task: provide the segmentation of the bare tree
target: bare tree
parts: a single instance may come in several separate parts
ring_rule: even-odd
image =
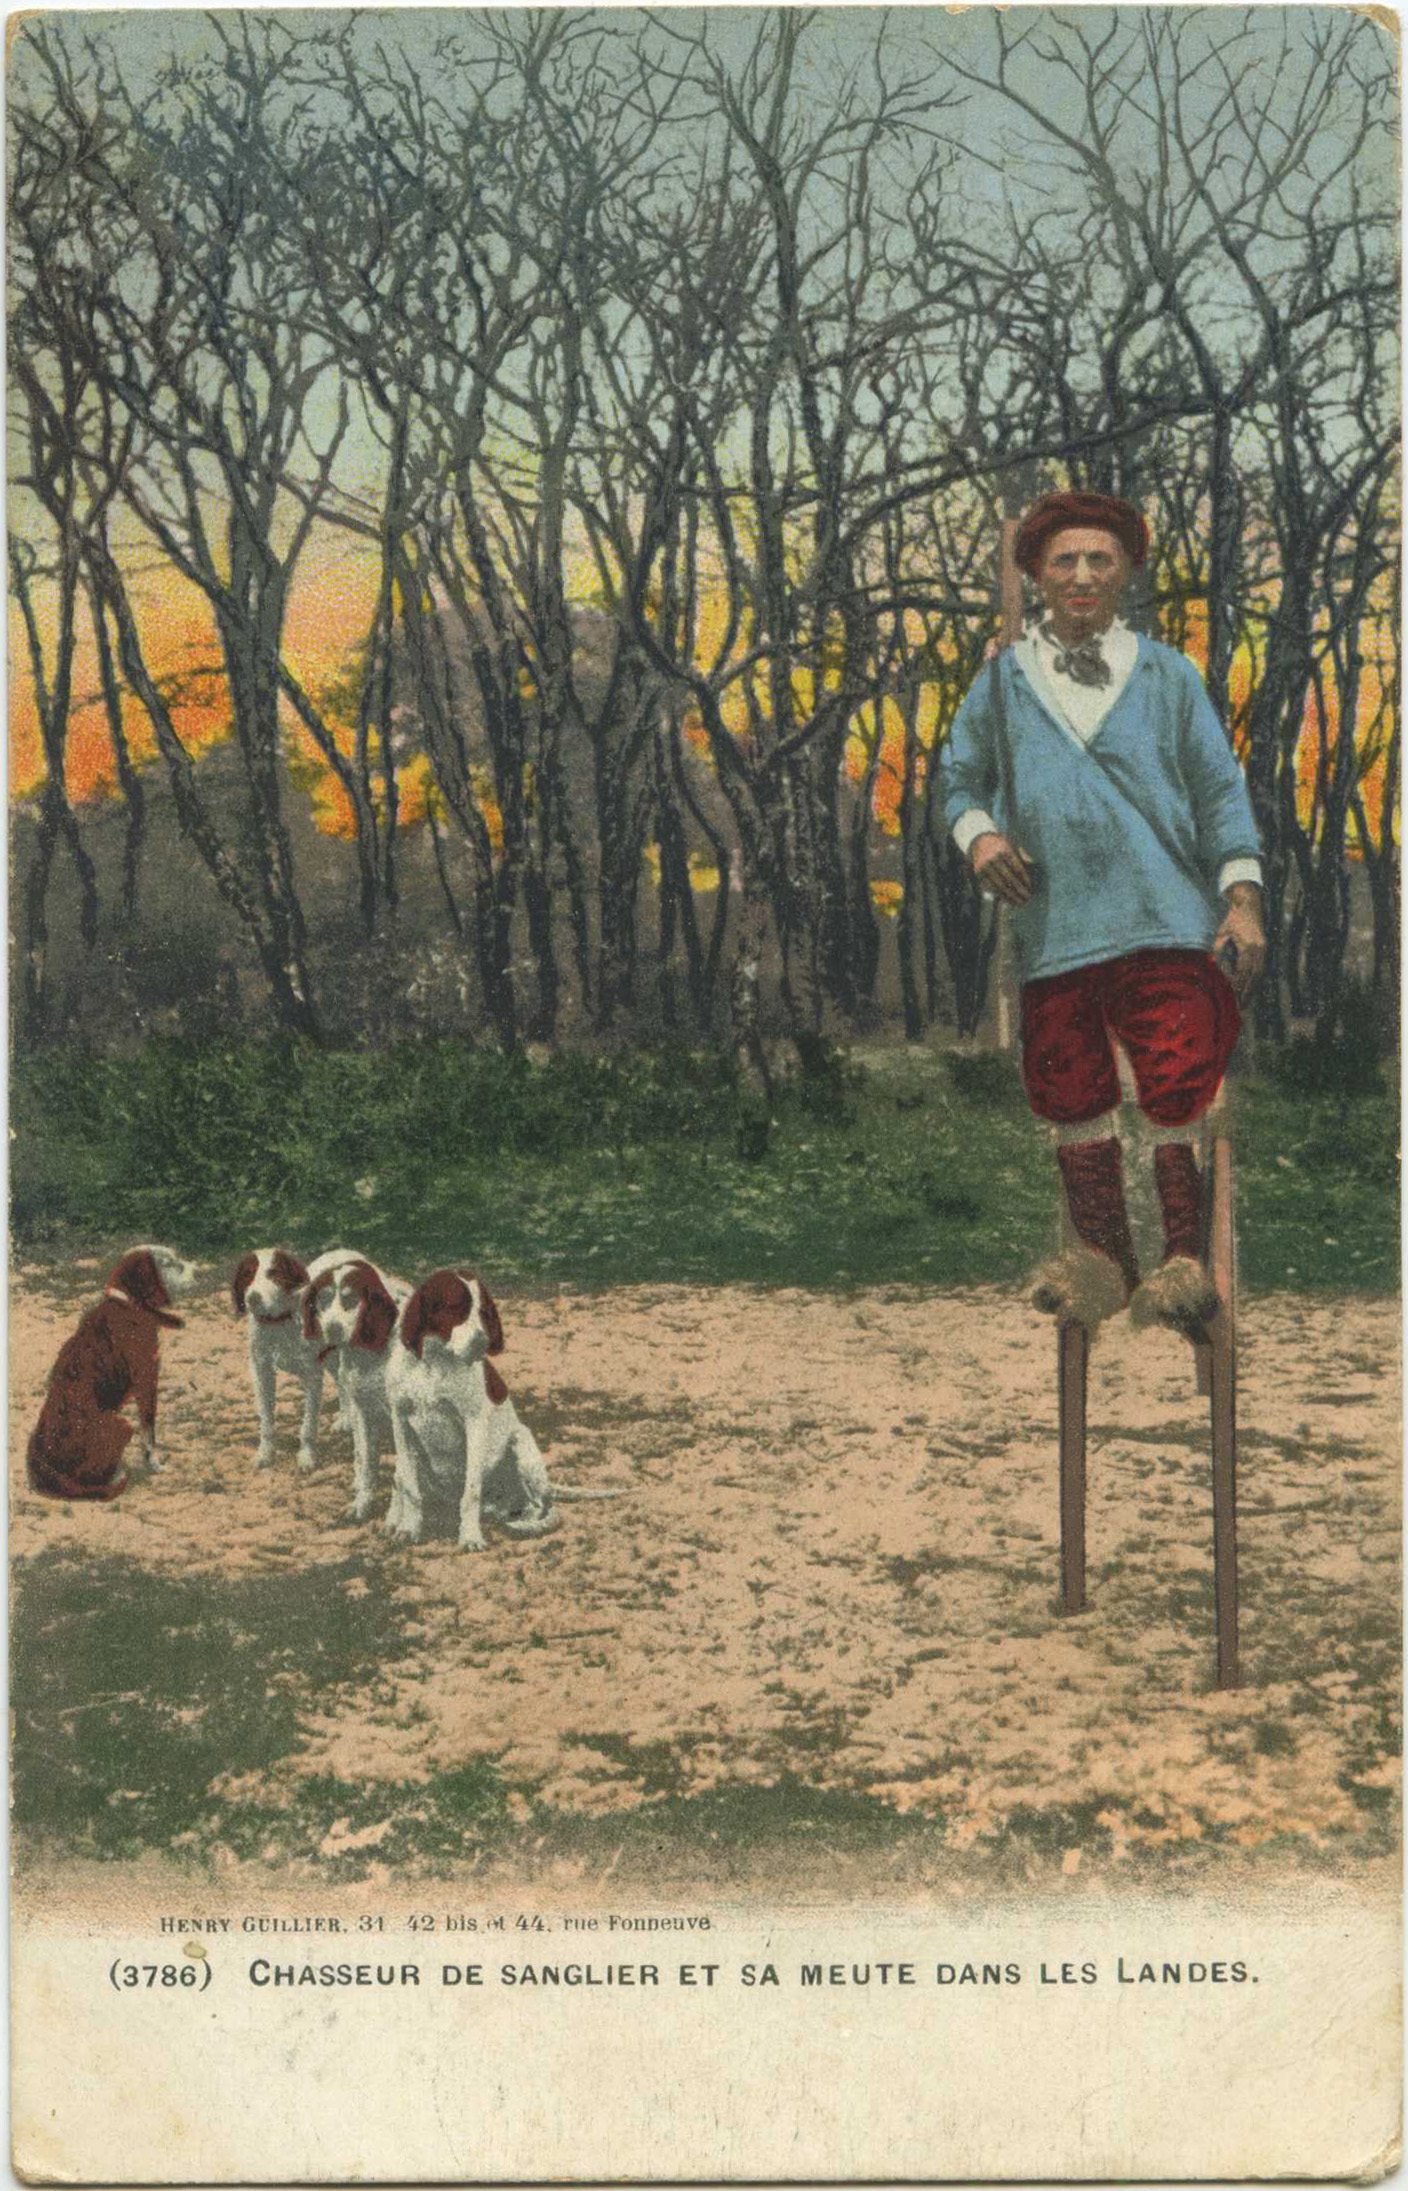
[[[306,437],[310,404],[326,373],[326,355],[310,344],[295,310],[283,212],[300,187],[297,119],[284,100],[294,43],[279,25],[241,18],[229,29],[213,17],[214,56],[167,69],[156,94],[137,95],[101,40],[85,41],[81,76],[55,36],[35,35],[39,97],[17,113],[17,127],[32,142],[56,131],[78,145],[90,231],[55,340],[87,360],[123,430],[92,437],[82,454],[106,496],[123,504],[175,570],[207,599],[216,628],[248,797],[251,857],[236,894],[283,1024],[307,1035],[318,1031],[305,963],[306,930],[284,818],[280,708],[283,624],[291,585],[346,425],[346,404],[336,405],[322,447],[312,451]],[[282,493],[285,476],[299,451],[310,450],[314,486],[297,508]],[[116,561],[99,553],[101,591],[112,611],[125,587]],[[127,652],[139,643],[128,603]],[[222,860],[228,886],[236,862]]]
[[[1387,1006],[1390,1032],[1398,1025],[1401,985],[1400,863],[1396,829],[1401,775],[1401,640],[1396,604],[1402,599],[1401,550],[1389,565],[1382,584],[1388,607],[1374,617],[1373,713],[1364,731],[1358,776],[1349,796],[1357,849],[1367,870],[1373,910],[1372,988]],[[1373,814],[1365,789],[1370,783],[1374,787]]]

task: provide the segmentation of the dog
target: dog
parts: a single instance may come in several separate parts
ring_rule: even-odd
[[[130,1396],[136,1403],[142,1464],[153,1474],[163,1467],[157,1443],[156,1423],[160,1330],[183,1328],[183,1319],[170,1311],[171,1300],[189,1291],[197,1278],[194,1267],[168,1247],[143,1245],[126,1252],[109,1275],[103,1300],[88,1310],[55,1359],[41,1413],[29,1443],[27,1461],[30,1484],[44,1495],[63,1499],[111,1501],[121,1495],[130,1480],[121,1459],[135,1426],[118,1411]]]
[[[515,1535],[538,1536],[557,1526],[554,1501],[619,1497],[627,1487],[579,1490],[552,1484],[536,1439],[520,1419],[492,1358],[504,1350],[503,1324],[488,1289],[470,1270],[437,1270],[414,1290],[402,1311],[386,1367],[385,1384],[396,1448],[396,1478],[385,1527],[388,1534],[415,1542],[424,1541],[426,1504],[452,1504],[458,1508],[458,1546],[467,1552],[486,1549],[481,1521],[494,1518]]]
[[[390,1339],[412,1289],[402,1280],[385,1277],[365,1257],[349,1257],[315,1274],[303,1294],[302,1331],[320,1366],[331,1359],[342,1404],[350,1420],[354,1450],[353,1497],[347,1515],[358,1522],[369,1519],[375,1504],[375,1473],[378,1454],[392,1443],[392,1426],[383,1384]]]
[[[307,1266],[291,1251],[281,1247],[251,1250],[240,1259],[232,1275],[231,1292],[235,1317],[248,1317],[249,1366],[259,1423],[259,1441],[254,1464],[260,1470],[273,1464],[276,1376],[280,1371],[298,1378],[304,1390],[297,1465],[304,1473],[315,1468],[318,1422],[324,1370],[317,1347],[304,1337],[302,1299],[308,1285],[341,1263],[359,1259],[356,1250],[330,1249]]]

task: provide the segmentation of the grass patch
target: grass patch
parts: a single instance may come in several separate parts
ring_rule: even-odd
[[[1013,1566],[975,1555],[953,1556],[931,1549],[912,1555],[887,1555],[880,1558],[878,1564],[882,1572],[907,1595],[916,1595],[922,1582],[967,1570],[992,1570],[1010,1581],[1015,1571]]]
[[[1287,1088],[1269,1079],[1240,1082],[1237,1097],[1237,1218],[1242,1277],[1255,1290],[1396,1291],[1399,1279],[1399,1136],[1397,1088],[1325,1093]]]
[[[301,1747],[300,1713],[312,1699],[323,1702],[349,1684],[368,1682],[401,1653],[402,1614],[387,1592],[367,1582],[361,1558],[285,1575],[184,1579],[119,1558],[94,1559],[55,1548],[18,1568],[12,1619],[13,1817],[18,1838],[46,1846],[61,1841],[103,1858],[174,1847],[190,1834],[201,1840],[228,1806],[215,1787],[223,1778],[266,1773]]]
[[[623,1781],[636,1785],[647,1797],[682,1794],[685,1782],[687,1751],[697,1746],[700,1737],[692,1741],[633,1743],[625,1736],[615,1732],[595,1733],[582,1732],[568,1738],[578,1746],[594,1753],[616,1767]]]
[[[768,1783],[726,1783],[695,1795],[670,1795],[627,1811],[583,1817],[543,1811],[538,1822],[542,1854],[579,1859],[589,1867],[610,1861],[617,1877],[681,1863],[704,1882],[744,1871],[769,1871],[789,1861],[802,1865],[817,1851],[838,1858],[932,1848],[940,1821],[934,1814],[899,1813],[888,1802],[856,1792],[818,1787],[790,1772]]]
[[[156,1854],[204,1872],[236,1862],[285,1867],[338,1884],[387,1866],[403,1878],[475,1875],[531,1881],[565,1860],[589,1876],[703,1891],[753,1879],[834,1879],[851,1862],[863,1878],[1020,1877],[1058,1867],[1074,1848],[1096,1863],[1111,1858],[1127,1806],[1121,1798],[1015,1806],[964,1853],[947,1845],[948,1812],[932,1802],[902,1810],[884,1796],[815,1784],[847,1742],[840,1708],[776,1683],[779,1717],[768,1738],[768,1776],[691,1788],[692,1751],[709,1738],[696,1733],[637,1745],[615,1730],[578,1732],[571,1741],[597,1756],[623,1807],[583,1813],[552,1807],[529,1784],[510,1785],[495,1755],[474,1753],[420,1780],[350,1780],[299,1770],[310,1724],[374,1706],[409,1655],[414,1608],[399,1607],[383,1565],[355,1555],[320,1568],[250,1577],[185,1576],[55,1548],[19,1567],[13,1622],[13,1818],[19,1866],[66,1855],[109,1860]],[[1363,1822],[1344,1842],[1345,1860],[1371,1857],[1392,1847],[1398,1789],[1389,1768],[1399,1741],[1388,1624],[1368,1619],[1342,1644],[1340,1659],[1372,1674],[1378,1695],[1345,1751],[1337,1780]],[[1264,1712],[1248,1729],[1253,1755],[1290,1759],[1300,1744],[1284,1715]],[[1227,1835],[1207,1818],[1198,1849],[1144,1852],[1152,1868],[1206,1857]],[[892,1573],[902,1588],[930,1570],[924,1557]]]
[[[230,1859],[312,1867],[332,1881],[360,1878],[372,1863],[439,1874],[480,1856],[542,1868],[564,1854],[604,1866],[622,1853],[643,1870],[703,1860],[772,1862],[800,1840],[852,1851],[911,1839],[920,1828],[875,1799],[815,1787],[786,1772],[766,1786],[732,1785],[688,1796],[677,1746],[635,1746],[610,1733],[577,1738],[617,1768],[644,1801],[622,1812],[588,1818],[554,1810],[507,1786],[492,1756],[474,1756],[421,1782],[350,1781],[296,1769],[307,1721],[365,1698],[406,1650],[405,1616],[372,1564],[357,1557],[291,1574],[183,1579],[122,1558],[94,1558],[55,1548],[22,1565],[17,1574],[12,1637],[13,1819],[18,1863],[42,1852],[116,1861],[154,1852],[200,1868]]]
[[[200,1858],[222,1845],[241,1858],[318,1867],[329,1880],[341,1882],[360,1878],[373,1863],[438,1872],[511,1843],[515,1832],[508,1794],[493,1759],[480,1755],[421,1783],[348,1782],[331,1775],[304,1776],[287,1783],[287,1799],[277,1809],[237,1803],[207,1820],[193,1854]]]
[[[899,1814],[887,1803],[862,1794],[819,1788],[788,1772],[765,1785],[730,1783],[690,1796],[671,1789],[669,1767],[657,1759],[646,1800],[619,1811],[588,1814],[562,1811],[506,1792],[491,1761],[481,1760],[416,1786],[380,1784],[356,1789],[334,1781],[302,1782],[290,1808],[258,1829],[275,1837],[280,1855],[316,1865],[332,1880],[353,1880],[374,1863],[391,1865],[404,1874],[433,1876],[475,1859],[528,1880],[564,1862],[618,1881],[688,1878],[694,1887],[819,1861],[932,1851],[939,1822],[931,1815]],[[237,1849],[251,1837],[240,1821],[231,1820],[225,1838]]]
[[[501,1283],[533,1286],[743,1282],[828,1288],[1017,1282],[1054,1239],[1055,1167],[1023,1099],[1015,1061],[974,1054],[885,1053],[883,1070],[863,1071],[830,1052],[783,1091],[765,1156],[743,1154],[749,1115],[727,1060],[712,1052],[559,1053],[541,1063],[441,1041],[384,1051],[328,1052],[284,1041],[224,1047],[162,1040],[121,1061],[48,1052],[19,1061],[12,1079],[14,1237],[21,1250],[102,1249],[162,1237],[197,1256],[228,1256],[248,1243],[285,1241],[308,1252],[349,1240],[407,1276],[471,1255]],[[1289,1088],[1269,1079],[1239,1084],[1239,1228],[1244,1279],[1252,1289],[1391,1290],[1397,1283],[1397,1110],[1391,1090]]]
[[[1015,1853],[1041,1858],[1058,1858],[1071,1847],[1096,1856],[1107,1855],[1112,1844],[1112,1829],[1108,1823],[1100,1824],[1128,1807],[1119,1799],[1101,1797],[1078,1802],[1040,1806],[1016,1805],[1007,1816],[996,1839],[998,1852]]]

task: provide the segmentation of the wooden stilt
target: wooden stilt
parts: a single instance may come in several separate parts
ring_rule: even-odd
[[[1196,1390],[1200,1397],[1210,1397],[1212,1390],[1212,1364],[1213,1348],[1210,1340],[1202,1340],[1194,1343]]]
[[[1211,1269],[1213,1256],[1215,1166],[1212,1161],[1212,1135],[1217,1129],[1217,1121],[1223,1113],[1226,1100],[1225,1088],[1219,1090],[1204,1125],[1213,1129],[1205,1135],[1200,1155],[1203,1177],[1202,1254],[1204,1263]],[[1210,1397],[1212,1390],[1212,1342],[1210,1337],[1194,1342],[1196,1389],[1200,1397]]]
[[[1235,1691],[1240,1685],[1236,1486],[1236,1437],[1237,1312],[1231,1133],[1215,1124],[1206,1161],[1205,1255],[1219,1301],[1205,1338],[1195,1345],[1199,1391],[1210,1400],[1213,1511],[1213,1559],[1218,1688]],[[1086,1601],[1087,1400],[1089,1337],[1083,1325],[1068,1321],[1057,1329],[1062,1611],[1069,1614],[1084,1611]],[[1069,1245],[1070,1227],[1063,1209],[1062,1242]]]
[[[1214,1539],[1214,1582],[1217,1640],[1217,1686],[1226,1691],[1240,1687],[1236,1504],[1236,1288],[1231,1140],[1226,1133],[1214,1135],[1211,1156],[1212,1177],[1210,1267],[1220,1304],[1209,1333]]]
[[[1058,1366],[1062,1612],[1069,1614],[1080,1613],[1085,1607],[1086,1528],[1086,1450],[1088,1335],[1083,1324],[1075,1321],[1058,1324]]]

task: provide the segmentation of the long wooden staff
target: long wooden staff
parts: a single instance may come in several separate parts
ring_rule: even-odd
[[[1021,574],[1015,560],[1015,544],[1021,516],[1021,492],[1014,485],[1004,485],[1004,510],[1000,541],[999,592],[1001,615],[1001,643],[1005,648],[1014,645],[1021,636],[1023,623],[1023,594]]]
[[[1022,578],[1015,559],[1015,545],[1024,494],[1021,481],[1010,474],[1004,479],[1002,492],[1003,510],[999,549],[998,592],[1000,611],[1000,646],[1005,649],[1015,645],[1022,633],[1023,613]],[[1005,908],[999,898],[996,905],[997,926],[994,965],[996,1041],[1000,1052],[1009,1052],[1014,1045],[1016,1017],[1014,972],[1010,925]]]

